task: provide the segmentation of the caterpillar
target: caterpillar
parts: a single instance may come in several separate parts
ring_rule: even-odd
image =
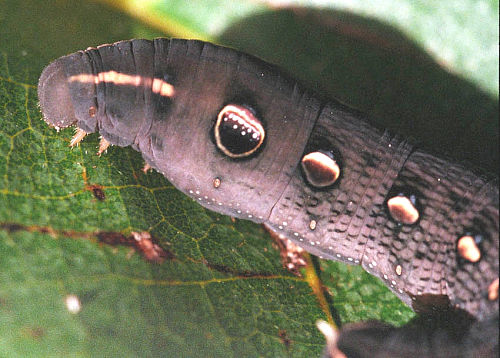
[[[498,181],[485,178],[469,168],[430,154],[395,135],[372,127],[364,115],[334,100],[325,102],[264,61],[232,49],[194,40],[168,39],[143,40],[134,39],[77,52],[57,59],[44,69],[39,80],[38,95],[44,120],[55,128],[78,127],[71,144],[76,145],[87,133],[99,132],[102,137],[99,149],[100,154],[110,145],[130,146],[141,153],[147,165],[162,173],[173,185],[208,209],[227,215],[264,224],[274,232],[283,235],[309,252],[324,258],[361,266],[369,273],[379,278],[404,302],[423,315],[416,323],[399,329],[375,322],[343,327],[333,349],[326,354],[351,357],[403,357],[498,356],[499,198]]]

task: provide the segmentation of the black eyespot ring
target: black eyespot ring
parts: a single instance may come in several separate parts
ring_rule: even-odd
[[[214,127],[214,136],[217,147],[226,155],[232,158],[242,158],[250,156],[258,150],[263,144],[265,137],[265,131],[261,122],[251,110],[243,105],[233,104],[228,104],[219,112],[216,123]]]

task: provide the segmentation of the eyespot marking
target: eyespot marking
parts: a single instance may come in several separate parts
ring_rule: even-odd
[[[315,220],[311,220],[309,224],[309,228],[312,230],[315,230],[316,228],[317,222]]]
[[[390,198],[387,202],[387,207],[392,218],[397,221],[403,224],[411,225],[415,223],[419,220],[420,215],[418,210],[416,206],[416,198],[413,194],[408,196],[403,194],[399,194]]]
[[[221,184],[221,179],[217,177],[218,178],[214,178],[213,183],[213,187],[215,188],[219,188]]]
[[[332,152],[320,151],[314,151],[303,156],[301,163],[302,168],[309,184],[319,188],[328,187],[336,182],[340,174],[340,168],[333,156]]]
[[[214,135],[217,147],[227,156],[233,158],[242,158],[247,157],[254,153],[261,147],[265,137],[265,131],[261,122],[251,110],[241,105],[231,104],[226,106],[219,112],[214,129]]]
[[[474,263],[478,262],[481,258],[481,252],[479,248],[478,244],[481,240],[481,236],[477,235],[473,236],[469,234],[466,234],[458,239],[457,244],[457,251],[460,257],[470,262]]]

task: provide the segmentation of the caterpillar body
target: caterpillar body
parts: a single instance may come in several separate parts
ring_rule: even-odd
[[[373,128],[361,114],[336,101],[324,102],[281,73],[275,67],[247,54],[201,41],[156,39],[124,41],[85,50],[57,59],[43,71],[37,88],[44,121],[57,128],[75,125],[78,129],[73,145],[86,134],[98,131],[102,137],[100,153],[109,145],[130,146],[140,152],[148,165],[162,173],[172,184],[207,208],[228,215],[264,224],[320,257],[358,265],[379,278],[403,301],[426,317],[418,324],[398,329],[377,323],[355,325],[342,330],[336,347],[348,357],[464,356],[498,356],[499,194],[497,181],[486,179],[468,168],[430,154],[387,132]]]

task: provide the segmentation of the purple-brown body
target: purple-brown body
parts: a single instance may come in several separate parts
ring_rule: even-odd
[[[283,75],[275,68],[255,58],[230,49],[196,41],[157,39],[126,41],[78,52],[57,60],[44,70],[39,82],[39,98],[45,121],[56,127],[75,125],[86,133],[98,131],[107,143],[132,147],[142,153],[147,164],[164,174],[171,183],[205,207],[221,213],[262,223],[320,257],[361,265],[370,273],[382,279],[391,290],[415,310],[436,315],[436,333],[450,316],[468,324],[458,336],[447,335],[439,348],[431,341],[439,336],[427,332],[413,333],[413,327],[399,330],[369,325],[344,331],[338,346],[352,356],[409,356],[417,352],[425,356],[468,355],[474,351],[494,356],[498,350],[498,298],[489,293],[495,285],[498,293],[499,247],[498,183],[479,176],[469,169],[415,148],[400,138],[371,127],[362,115],[336,102],[324,103]],[[261,141],[246,155],[234,156],[222,147],[218,132],[221,118],[234,121],[234,128],[249,138],[247,130],[263,130]],[[476,237],[462,241],[468,250],[457,249],[463,236]],[[228,105],[234,114],[218,115]],[[232,132],[231,143],[238,139]]]

